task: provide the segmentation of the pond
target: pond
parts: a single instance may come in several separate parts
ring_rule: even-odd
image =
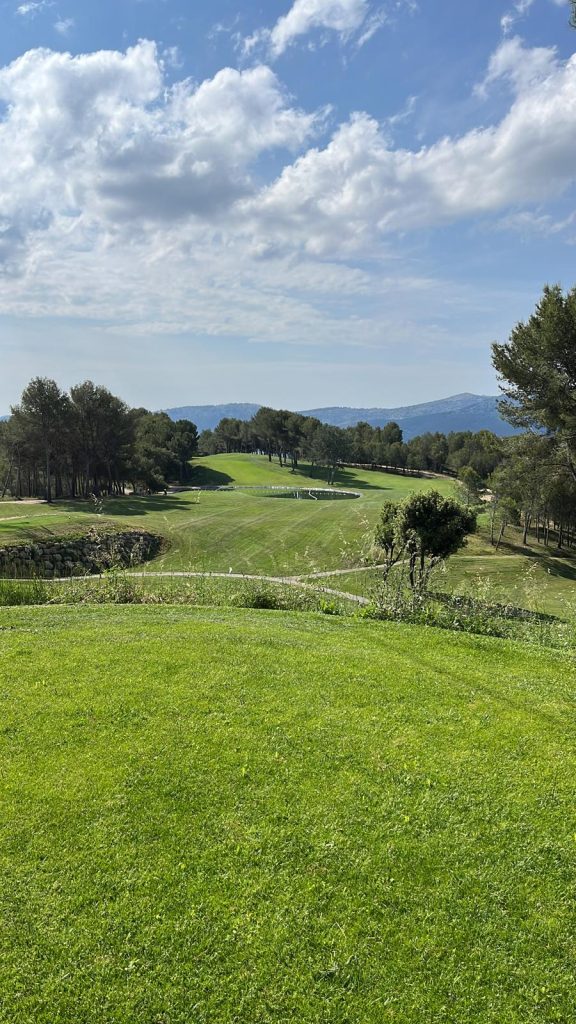
[[[335,500],[343,500],[359,498],[360,494],[357,492],[328,488],[297,488],[279,487],[277,488],[265,488],[251,490],[251,493],[261,497],[316,501]]]

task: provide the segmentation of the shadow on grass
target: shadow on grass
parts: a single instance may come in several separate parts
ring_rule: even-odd
[[[328,472],[326,467],[313,466],[302,463],[294,472],[294,477],[301,476],[322,482],[323,486],[345,486],[351,489],[362,490],[371,490],[385,491],[391,489],[377,484],[373,484],[366,482],[364,478],[359,479],[353,470],[345,469],[340,469],[336,471],[332,484],[327,484]]]
[[[560,549],[553,542],[546,547],[543,543],[539,545],[535,539],[530,543],[525,545],[518,539],[504,537],[498,547],[490,545],[489,549],[485,554],[508,554],[525,556],[544,563],[551,559],[562,559],[576,563],[576,552],[572,549]],[[488,531],[484,528],[484,538],[488,541]]]
[[[224,486],[234,482],[234,478],[228,474],[205,466],[198,465],[193,467],[189,483],[190,487],[215,486]]]
[[[541,563],[548,573],[552,576],[576,581],[576,565],[572,565],[560,560],[561,556],[556,558],[551,556],[541,556]]]
[[[185,512],[196,504],[195,500],[163,494],[159,495],[142,496],[128,495],[124,497],[105,498],[102,519],[104,523],[110,516],[118,517],[128,517],[135,516],[142,517],[147,515],[175,511]],[[94,507],[92,501],[67,499],[58,501],[53,507],[65,512],[76,513],[83,513],[94,519]]]

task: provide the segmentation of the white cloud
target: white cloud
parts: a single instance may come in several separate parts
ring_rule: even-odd
[[[33,17],[44,9],[53,6],[52,0],[26,0],[26,2],[20,3],[16,8],[16,14],[22,17],[32,16]]]
[[[537,211],[526,210],[512,213],[500,219],[496,225],[500,230],[513,231],[525,238],[538,236],[545,237],[564,235],[566,241],[573,244],[575,240],[574,230],[576,223],[576,212],[557,220],[548,213],[544,213]]]
[[[109,319],[142,331],[181,331],[285,341],[344,342],[354,333],[367,345],[380,345],[386,320],[368,308],[374,296],[400,294],[406,273],[382,274],[382,263],[396,234],[479,216],[503,217],[529,207],[556,198],[576,180],[576,57],[563,64],[552,51],[528,49],[511,39],[492,57],[486,78],[488,84],[504,76],[515,88],[508,112],[498,124],[443,139],[417,150],[395,147],[387,129],[363,112],[337,127],[327,142],[310,147],[315,134],[327,128],[322,113],[297,110],[271,69],[262,65],[242,72],[227,68],[199,85],[186,80],[168,88],[161,58],[152,42],[142,42],[123,53],[109,51],[77,56],[43,50],[31,51],[0,71],[0,287],[4,311]],[[274,181],[263,180],[263,161],[272,151],[285,162]],[[357,257],[378,259],[377,270],[366,274],[353,264]],[[359,296],[366,309],[360,324],[355,318]]]
[[[101,52],[78,57],[42,50],[31,51],[0,72],[0,97],[8,106],[7,116],[0,123],[0,149],[9,155],[0,168],[0,207],[21,232],[36,232],[40,215],[43,227],[57,218],[70,229],[89,222],[114,233],[118,225],[132,223],[140,231],[145,223],[180,221],[191,216],[209,220],[224,214],[234,200],[252,190],[249,166],[263,152],[276,148],[298,149],[315,129],[316,117],[291,108],[274,73],[264,66],[241,72],[226,68],[196,88],[187,80],[166,91],[161,64],[154,43],[142,42],[125,53]]]
[[[534,0],[516,0],[512,8],[503,15],[500,22],[503,33],[506,35],[510,32],[516,22],[524,17],[533,5]]]
[[[387,124],[393,127],[409,120],[413,115],[416,105],[418,97],[414,96],[409,96],[403,108],[399,111],[387,119]]]
[[[58,33],[64,36],[68,35],[74,26],[75,22],[73,18],[68,18],[64,19],[60,19],[55,22],[54,27]]]
[[[486,75],[475,88],[475,93],[480,96],[485,96],[489,88],[494,82],[503,79],[509,82],[516,92],[525,92],[554,73],[557,67],[557,54],[554,48],[537,47],[529,48],[525,47],[521,38],[517,36],[504,40],[491,57]]]
[[[363,25],[363,29],[357,41],[357,47],[360,48],[372,38],[388,21],[388,13],[383,7],[375,12],[367,19]]]
[[[287,168],[264,193],[243,203],[245,210],[254,214],[254,230],[265,230],[272,243],[276,237],[302,244],[310,254],[362,251],[388,232],[403,232],[503,210],[507,207],[559,196],[576,178],[576,56],[561,65],[549,51],[523,51],[524,71],[517,62],[503,61],[499,71],[512,77],[517,94],[507,115],[496,126],[472,130],[457,138],[447,137],[417,151],[392,148],[378,124],[366,114],[358,114],[338,129],[325,149],[312,149]]]
[[[364,26],[370,12],[369,0],[295,0],[289,12],[278,20],[272,29],[261,29],[244,41],[245,52],[251,52],[260,45],[264,45],[268,50],[272,58],[278,58],[297,39],[317,29],[326,29],[336,32],[340,37],[345,39]],[[383,22],[375,20],[365,32],[365,42]]]

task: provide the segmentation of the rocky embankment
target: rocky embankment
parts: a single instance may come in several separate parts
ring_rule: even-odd
[[[161,538],[145,531],[133,529],[115,532],[91,528],[85,535],[22,543],[0,547],[0,577],[39,577],[48,578],[92,574],[114,567],[124,568],[145,562],[158,555],[162,545]]]

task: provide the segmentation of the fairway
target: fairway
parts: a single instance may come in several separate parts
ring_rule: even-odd
[[[358,568],[369,558],[374,528],[384,500],[399,500],[416,491],[435,489],[447,496],[456,493],[453,479],[414,477],[341,467],[336,476],[335,486],[361,494],[349,501],[279,500],[274,491],[189,491],[144,497],[129,495],[119,499],[105,499],[103,516],[95,516],[92,502],[58,500],[51,508],[43,503],[0,502],[0,544],[52,538],[108,523],[143,527],[165,537],[165,551],[145,567],[151,572],[230,572],[284,576]],[[573,555],[554,551],[534,542],[523,548],[519,529],[510,526],[498,552],[489,542],[488,515],[481,515],[479,535],[472,537],[463,552],[450,559],[447,570],[436,582],[439,589],[486,595],[486,599],[513,604],[566,617],[572,616],[576,564]],[[326,485],[326,470],[304,464],[295,472],[262,455],[233,454],[194,459],[192,485],[199,487],[319,488]],[[324,582],[341,590],[370,596],[375,578],[371,572],[364,575],[338,576]]]
[[[165,496],[105,499],[104,518],[144,527],[168,538],[168,550],[148,566],[152,570],[226,571],[295,574],[357,565],[367,538],[371,536],[383,499],[400,500],[413,491],[436,488],[450,494],[453,482],[342,468],[337,474],[336,485],[362,494],[360,498],[348,501],[312,501],[280,500],[251,491],[219,492],[211,491],[172,493]],[[263,456],[223,455],[194,461],[193,486],[260,486],[315,487],[326,486],[326,471],[304,466],[296,474]],[[90,502],[59,501],[51,510],[44,504],[23,506],[16,502],[0,504],[0,542],[47,537],[99,524]]]
[[[0,1020],[9,1024],[267,1024],[362,1024],[434,1022],[504,1024],[569,1021],[576,998],[573,969],[574,857],[573,781],[576,764],[573,661],[500,642],[421,629],[299,614],[162,608],[1,609],[2,660],[2,960]]]

